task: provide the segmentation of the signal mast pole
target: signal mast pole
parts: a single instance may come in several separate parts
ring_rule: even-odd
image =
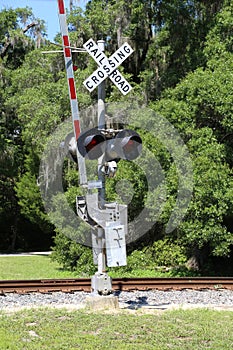
[[[100,130],[105,128],[105,80],[98,85],[98,129]],[[98,160],[98,179],[103,182],[102,183],[102,187],[99,192],[99,201],[100,207],[104,207],[105,197],[105,177],[103,173],[104,172],[101,172],[103,158],[101,156]],[[100,40],[98,42],[97,40],[98,47],[103,53],[105,48],[104,45],[105,44],[104,40]]]
[[[91,93],[98,85],[98,130],[95,128],[81,134],[79,116],[70,45],[64,4],[64,0],[57,0],[58,2],[60,27],[62,35],[63,47],[71,107],[74,132],[77,158],[80,182],[81,186],[88,189],[85,196],[77,196],[76,201],[78,215],[93,228],[92,237],[94,260],[98,265],[98,271],[92,278],[92,289],[95,294],[109,295],[112,291],[112,282],[110,277],[106,272],[106,267],[124,266],[127,264],[126,257],[126,242],[125,238],[128,229],[127,210],[127,205],[116,203],[118,202],[108,203],[105,200],[105,176],[113,177],[116,171],[116,158],[131,160],[135,159],[140,153],[142,141],[139,135],[134,130],[117,130],[117,134],[111,135],[105,127],[105,85],[104,81],[108,76],[125,96],[132,88],[130,85],[116,68],[134,51],[129,44],[125,43],[112,55],[108,59],[104,53],[104,41],[100,40],[97,45],[93,39],[89,39],[83,46],[86,51],[95,59],[99,66],[97,70],[93,72],[91,76],[85,80],[84,84]],[[90,138],[95,140],[97,144],[110,141],[115,143],[110,143],[111,146],[118,145],[119,152],[112,154],[110,150],[107,158],[105,158],[106,148],[100,152],[91,156],[91,153],[87,146],[91,143]],[[87,181],[85,162],[86,155],[88,159],[98,159],[98,182]],[[109,163],[105,170],[105,162]],[[92,189],[98,189],[98,191],[92,191]]]
[[[73,69],[72,57],[68,33],[64,0],[57,0],[58,4],[60,28],[62,36],[63,48],[68,85],[73,125],[75,139],[77,144],[77,140],[81,132],[78,106],[74,76]],[[98,258],[98,271],[92,278],[92,288],[94,293],[98,293],[99,289],[109,292],[111,291],[111,279],[107,276],[106,271],[105,234],[105,230],[100,226],[97,230]],[[105,84],[103,81],[98,88],[98,129],[103,129],[105,126],[105,105],[104,101],[105,97]],[[102,188],[99,189],[98,204],[100,208],[104,208],[105,198],[105,176],[101,171],[103,159],[101,156],[98,161],[98,178],[102,183]],[[86,172],[85,158],[81,156],[76,145],[77,160],[79,172],[80,185],[86,187],[88,184]],[[100,40],[98,43],[100,50],[104,52],[104,41]]]
[[[98,89],[98,129],[102,129],[105,128],[105,81],[104,81],[99,84]],[[100,248],[101,246],[98,256],[98,273],[103,274],[101,273],[105,273],[106,269],[106,264],[105,243],[104,230],[101,226],[98,229],[98,238],[100,241]],[[102,184],[102,188],[99,189],[99,206],[102,210],[104,208],[105,200],[105,176],[101,170],[103,165],[103,159],[104,155],[98,159],[98,180],[100,180]],[[105,47],[104,46],[104,40],[101,40],[97,41],[98,46],[101,51],[104,52]]]

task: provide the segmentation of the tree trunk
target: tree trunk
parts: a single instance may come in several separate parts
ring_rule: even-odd
[[[16,216],[15,214],[13,225],[11,227],[11,233],[12,231],[10,246],[9,244],[8,251],[15,251],[16,246],[16,242],[18,230],[18,216],[16,212]]]

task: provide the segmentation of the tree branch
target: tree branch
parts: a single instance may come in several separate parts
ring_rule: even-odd
[[[26,33],[30,28],[34,27],[39,23],[33,22],[29,24],[23,29],[23,33]]]
[[[11,40],[7,37],[4,46],[1,51],[0,55],[2,59],[4,58],[7,53],[8,50],[11,44]],[[34,27],[39,23],[33,22],[29,24],[23,29],[22,30],[23,33],[26,33],[30,28]]]

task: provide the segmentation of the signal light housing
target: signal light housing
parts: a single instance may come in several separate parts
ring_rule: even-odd
[[[86,158],[92,160],[97,159],[102,156],[105,150],[105,142],[106,140],[104,135],[96,128],[95,128],[82,133],[81,133],[79,137],[78,136],[77,145],[78,149],[81,155]]]
[[[60,143],[60,148],[65,154],[69,159],[77,163],[77,153],[76,148],[77,148],[75,139],[73,131],[66,136],[65,140]]]
[[[133,160],[137,158],[140,154],[142,149],[142,142],[141,138],[138,133],[134,131],[129,129],[120,130],[101,130],[94,128],[89,130],[82,133],[79,137],[77,141],[77,146],[79,151],[82,156],[88,159],[92,160],[97,159],[104,154],[106,162],[117,161],[121,159],[129,160]]]
[[[138,133],[134,131],[129,129],[125,129],[125,130],[120,131],[117,135],[116,139],[118,144],[120,157],[121,159],[132,160],[136,159],[140,154],[142,150],[142,142],[141,138]]]

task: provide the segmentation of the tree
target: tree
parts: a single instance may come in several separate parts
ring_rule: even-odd
[[[211,27],[213,26],[216,15],[223,5],[223,1],[192,1],[174,0],[169,2],[163,1],[153,1],[154,6],[153,17],[153,38],[151,41],[145,62],[145,69],[140,73],[146,90],[147,99],[155,99],[160,97],[163,90],[169,87],[173,87],[189,72],[194,70],[198,67],[205,65],[206,59],[203,53],[205,43],[205,39]]]
[[[159,159],[165,171],[167,183],[167,201],[158,223],[150,232],[150,238],[170,239],[185,248],[188,257],[193,257],[196,267],[203,268],[204,260],[214,256],[230,256],[232,244],[232,227],[226,224],[232,212],[232,111],[229,103],[232,99],[232,63],[230,27],[232,12],[229,2],[189,1],[175,1],[169,2],[144,2],[139,11],[139,4],[136,0],[129,3],[118,3],[114,1],[104,2],[93,1],[89,3],[85,14],[93,26],[93,31],[97,36],[101,33],[107,38],[109,51],[119,42],[119,38],[126,36],[128,41],[133,40],[135,32],[142,40],[146,32],[140,36],[134,19],[139,18],[138,23],[148,23],[146,27],[153,34],[149,41],[148,48],[143,53],[147,56],[141,62],[139,74],[143,82],[137,89],[146,94],[147,100],[160,100],[150,103],[154,110],[163,116],[176,127],[189,149],[193,162],[194,187],[192,200],[186,217],[178,228],[167,235],[164,229],[176,201],[178,181],[176,168],[171,158],[157,142],[149,134],[145,133],[142,144],[149,144]],[[153,212],[158,204],[156,201],[157,197],[152,195],[148,203],[152,211],[148,219],[154,221]],[[146,187],[140,186],[141,193],[137,192],[136,198],[141,198],[145,195]],[[143,45],[138,39],[136,56],[143,51]],[[131,168],[123,167],[126,177],[132,178]],[[109,185],[109,195],[114,196],[113,186],[115,179]],[[109,17],[118,29],[111,32]],[[101,11],[105,11],[106,16],[104,22],[101,22]],[[143,118],[145,125],[147,121],[144,113]],[[124,66],[130,73],[130,67]],[[140,209],[137,202],[136,211]],[[146,7],[148,12],[143,12]],[[137,81],[136,75],[133,81]]]
[[[173,89],[167,90],[163,98],[158,103],[154,104],[154,108],[168,118],[180,132],[186,141],[193,158],[195,184],[192,202],[186,219],[180,226],[176,234],[187,247],[196,260],[203,265],[204,258],[210,255],[225,256],[230,254],[233,241],[232,227],[229,223],[232,216],[232,169],[233,165],[232,158],[233,145],[232,141],[233,129],[231,101],[233,96],[232,83],[233,79],[232,72],[232,47],[227,45],[230,39],[229,30],[229,17],[232,17],[232,7],[226,6],[217,16],[216,24],[211,30],[207,37],[205,54],[207,60],[205,69],[199,68],[190,74]]]
[[[12,79],[17,68],[20,68],[26,56],[34,47],[34,42],[30,36],[33,36],[34,30],[39,26],[30,9],[24,9],[18,8],[15,10],[11,9],[1,11],[0,16],[0,63],[1,85],[0,99],[1,101],[0,111],[1,115],[1,122],[0,126],[1,130],[0,147],[1,147],[0,166],[0,184],[1,188],[0,205],[0,217],[2,229],[1,236],[1,249],[9,249],[14,250],[19,244],[26,247],[23,236],[25,232],[22,227],[25,223],[25,219],[21,215],[17,196],[15,190],[16,183],[24,171],[24,144],[22,136],[22,126],[14,107],[8,99],[14,94],[12,87]]]
[[[106,55],[112,54],[125,40],[135,49],[134,55],[123,63],[124,74],[135,87],[131,97],[122,97],[107,81],[106,98],[110,102],[122,100],[125,104],[137,99],[148,104],[154,111],[174,126],[188,148],[193,164],[194,187],[192,200],[186,216],[180,225],[171,232],[166,232],[166,226],[175,205],[179,186],[179,175],[175,162],[163,142],[150,133],[150,128],[161,128],[156,119],[146,112],[140,115],[131,115],[132,126],[145,125],[145,130],[138,130],[142,136],[145,147],[149,148],[158,163],[162,169],[166,185],[148,192],[145,176],[134,165],[120,161],[117,177],[107,181],[107,193],[110,199],[119,199],[120,193],[126,201],[130,200],[122,190],[128,186],[126,179],[131,179],[134,187],[134,195],[129,207],[130,219],[134,218],[143,208],[147,210],[147,223],[153,223],[147,236],[138,242],[142,250],[156,245],[157,240],[164,247],[180,245],[182,253],[194,258],[196,266],[212,256],[228,256],[232,249],[232,172],[233,131],[232,104],[232,30],[233,6],[230,1],[191,1],[173,0],[169,2],[153,0],[109,1],[91,0],[84,11],[73,5],[68,17],[71,45],[79,47],[92,36],[95,41],[103,38],[106,42]],[[32,23],[38,23],[29,10],[18,9],[0,12],[0,49],[2,54],[0,69],[1,80],[0,101],[1,118],[0,159],[1,176],[0,180],[1,192],[0,218],[6,225],[4,240],[9,232],[17,232],[17,221],[26,220],[40,227],[45,232],[54,230],[49,225],[40,199],[37,183],[40,159],[47,141],[58,125],[70,115],[70,108],[63,56],[59,54],[52,56],[42,54],[36,43],[37,27]],[[73,57],[78,68],[75,75],[80,111],[96,102],[96,91],[89,95],[82,85],[82,81],[96,69],[96,63],[87,55],[78,53]],[[66,195],[70,204],[75,206],[75,194],[79,193],[77,176],[74,182],[75,165],[65,162],[64,179]],[[70,242],[67,255],[70,262],[76,253],[89,261],[90,253]],[[68,246],[67,240],[62,238],[59,229],[57,240],[59,255],[62,254],[62,245]],[[59,220],[59,195],[54,200],[57,210],[54,214]],[[121,192],[115,192],[118,180],[122,185]],[[151,165],[150,155],[146,156],[143,163]],[[46,49],[55,48],[45,41]],[[14,230],[9,229],[10,222],[14,224]],[[8,245],[15,245],[13,237]],[[182,150],[177,156],[182,161]],[[61,45],[61,38],[57,37],[57,43]],[[158,217],[158,207],[163,209]]]
[[[0,22],[3,29],[0,33],[0,38],[1,48],[0,52],[1,58],[5,60],[6,65],[12,68],[17,68],[23,61],[26,54],[31,51],[34,45],[34,41],[30,40],[34,37],[36,40],[36,46],[39,47],[42,39],[45,34],[45,26],[43,21],[35,18],[32,13],[32,9],[28,8],[23,9],[21,8],[14,9],[2,10]],[[30,34],[28,36],[24,34]]]

